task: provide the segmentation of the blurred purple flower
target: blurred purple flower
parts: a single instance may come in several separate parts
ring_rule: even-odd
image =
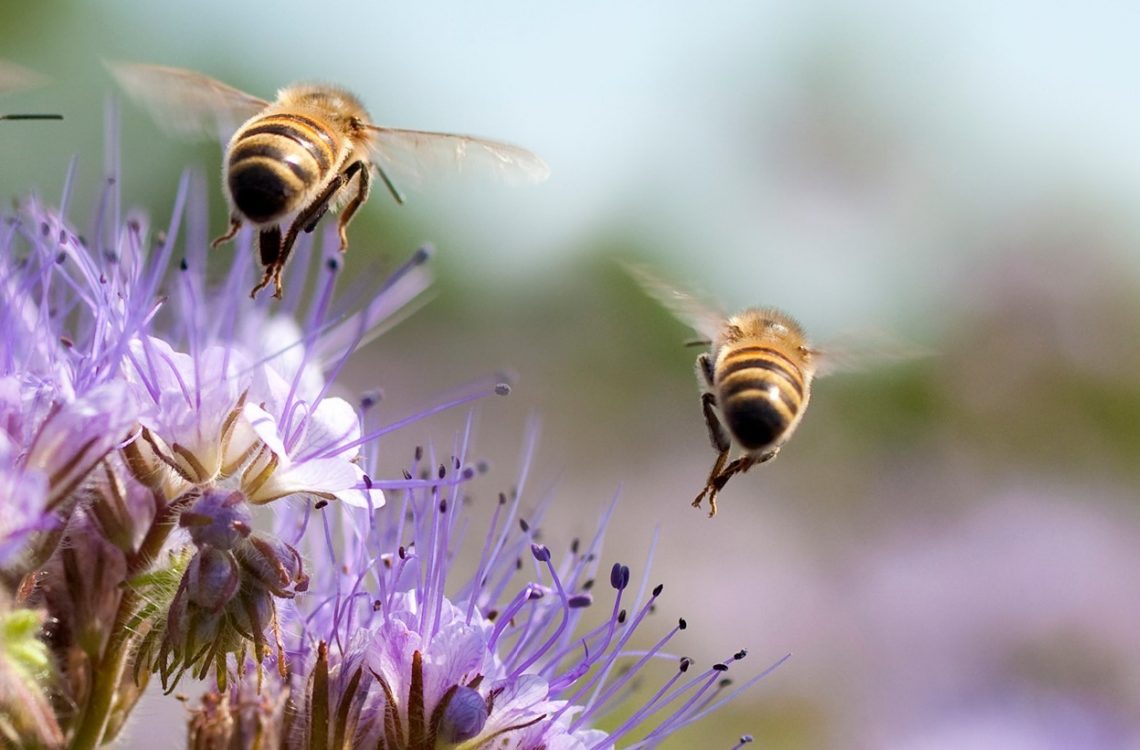
[[[1113,498],[1085,486],[1076,497],[1064,488],[991,493],[961,517],[940,527],[929,524],[893,530],[850,567],[851,577],[842,584],[849,599],[842,609],[852,619],[843,626],[861,633],[851,672],[860,678],[842,700],[851,718],[839,728],[843,738],[864,746],[899,748],[997,747],[1049,749],[1067,747],[1132,748],[1140,741],[1140,638],[1140,600],[1136,596],[1140,570],[1140,525],[1127,497]]]

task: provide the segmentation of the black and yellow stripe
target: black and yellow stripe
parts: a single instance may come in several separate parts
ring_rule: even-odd
[[[761,344],[750,344],[731,349],[716,366],[715,382],[718,405],[731,433],[743,448],[753,451],[769,448],[779,444],[781,438],[794,424],[805,403],[805,379],[803,371],[792,359],[776,348]]]
[[[337,166],[337,155],[340,140],[329,127],[315,119],[303,115],[281,112],[254,119],[234,136],[228,154],[228,187],[236,208],[248,219],[257,224],[270,222],[300,208],[299,201],[311,189],[325,182]]]

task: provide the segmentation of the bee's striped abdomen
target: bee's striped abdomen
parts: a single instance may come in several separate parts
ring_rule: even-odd
[[[782,436],[793,426],[805,402],[806,390],[803,371],[797,364],[777,349],[763,345],[747,345],[730,350],[716,366],[716,388],[718,404],[730,431],[743,448],[750,450],[760,450],[778,445]]]
[[[312,188],[325,182],[337,163],[337,139],[326,126],[314,119],[293,113],[274,113],[255,119],[235,135],[228,152],[228,187],[235,206],[250,221],[260,224],[270,222],[300,208],[299,202]]]

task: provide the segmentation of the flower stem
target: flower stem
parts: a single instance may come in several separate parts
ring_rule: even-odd
[[[93,679],[92,686],[70,746],[71,750],[93,750],[103,744],[105,734],[135,632],[127,626],[135,614],[141,602],[140,596],[131,588],[127,588],[121,597],[109,641],[98,663],[92,669]],[[128,580],[153,563],[157,558],[170,533],[175,526],[180,503],[164,503],[156,496],[156,515],[138,550],[128,559]]]
[[[128,653],[131,633],[125,626],[138,603],[138,595],[128,589],[122,597],[109,643],[101,659],[92,671],[94,677],[91,690],[79,724],[70,746],[71,750],[93,750],[101,744]]]

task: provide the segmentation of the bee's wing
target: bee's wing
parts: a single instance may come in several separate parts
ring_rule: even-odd
[[[471,136],[402,129],[368,126],[371,131],[372,152],[377,166],[393,180],[419,186],[425,177],[441,172],[460,172],[470,169],[492,174],[508,184],[538,183],[548,178],[550,169],[542,159],[526,149],[506,143]]]
[[[11,91],[43,85],[47,80],[44,76],[22,67],[9,62],[0,60],[0,92]]]
[[[644,265],[621,261],[624,268],[648,295],[659,302],[682,322],[689,326],[709,342],[715,340],[724,325],[727,315],[715,305],[662,279]]]
[[[818,348],[811,348],[814,377],[822,377],[837,373],[852,373],[923,357],[933,356],[935,352],[904,341],[877,329],[865,329],[843,333],[829,340]]]
[[[127,94],[147,109],[163,129],[183,137],[216,137],[223,142],[227,141],[240,124],[267,107],[269,103],[209,77],[189,70],[154,65],[127,63],[108,63],[109,69]]]

